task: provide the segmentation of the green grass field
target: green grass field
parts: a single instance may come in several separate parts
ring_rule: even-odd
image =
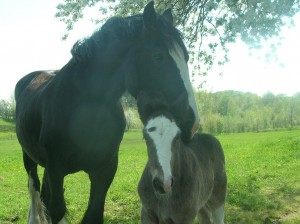
[[[221,142],[225,151],[228,180],[228,191],[226,209],[226,223],[282,223],[286,224],[295,223],[300,223],[300,130],[236,134],[216,136]],[[136,189],[138,181],[146,161],[146,148],[140,131],[126,133],[122,142],[119,157],[119,165],[117,174],[107,196],[105,211],[105,223],[139,223],[140,204]],[[29,204],[29,196],[27,190],[27,177],[22,162],[22,155],[20,147],[14,135],[0,132],[0,223],[26,223]],[[79,223],[87,206],[89,191],[89,182],[87,177],[83,172],[65,177],[65,196],[69,213],[68,217],[69,223]],[[39,173],[42,174],[42,168]]]

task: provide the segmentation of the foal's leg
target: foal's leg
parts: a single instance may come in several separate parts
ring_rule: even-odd
[[[213,209],[212,208],[212,213],[213,223],[216,224],[224,224],[224,205],[223,203],[220,207]]]
[[[212,214],[210,209],[207,204],[206,206],[205,204],[205,206],[201,208],[198,214],[198,217],[201,224],[211,224],[212,222]]]
[[[111,163],[101,171],[97,170],[94,171],[89,173],[89,177],[91,182],[90,196],[89,201],[88,208],[86,212],[82,221],[83,224],[91,224],[89,223],[97,224],[101,223],[102,224],[104,221],[103,217],[105,200],[107,192],[114,178],[117,169],[118,161],[118,157],[116,154],[115,158],[110,161]]]
[[[159,224],[159,222],[158,218],[152,211],[148,210],[144,207],[142,207],[141,214],[141,223],[144,224]]]
[[[23,159],[24,165],[28,175],[28,187],[31,199],[31,203],[28,216],[28,221],[26,221],[30,224],[43,223],[47,223],[46,216],[44,210],[44,206],[41,200],[40,195],[40,183],[37,172],[37,165],[24,151],[23,153]]]

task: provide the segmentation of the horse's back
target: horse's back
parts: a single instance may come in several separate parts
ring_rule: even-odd
[[[35,71],[26,75],[20,79],[17,83],[15,87],[15,98],[17,102],[24,93],[24,89],[25,90],[29,88],[33,91],[45,84],[53,77],[56,71]]]

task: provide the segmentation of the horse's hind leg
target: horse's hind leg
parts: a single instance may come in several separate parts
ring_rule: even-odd
[[[118,158],[116,154],[116,157],[110,161],[111,163],[101,172],[95,170],[94,172],[89,172],[89,176],[91,183],[90,195],[88,208],[86,212],[82,221],[82,224],[98,223],[102,223],[104,222],[103,218],[104,206],[105,202],[106,194],[114,178],[117,168],[118,162]]]
[[[44,204],[46,209],[45,210],[47,216],[49,217],[49,210],[50,196],[50,192],[48,178],[47,169],[44,169],[44,173],[43,178],[41,190],[41,198]]]
[[[43,204],[40,197],[40,183],[37,172],[37,165],[24,151],[23,154],[23,159],[24,165],[28,175],[28,187],[31,199],[31,203],[28,216],[28,223],[30,224],[34,224],[39,223],[37,224],[44,223],[42,224],[47,223]]]

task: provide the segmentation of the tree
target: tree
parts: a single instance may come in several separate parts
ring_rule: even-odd
[[[139,115],[137,111],[137,107],[135,99],[127,92],[122,96],[121,101],[121,103],[124,110],[126,122],[126,128],[127,132],[129,129],[140,129],[142,128],[142,124],[139,118]]]
[[[155,0],[157,11],[162,11],[168,8],[172,8],[176,24],[183,33],[188,44],[190,50],[193,49],[192,59],[198,59],[195,61],[206,65],[208,70],[214,63],[223,64],[227,62],[228,44],[234,42],[239,38],[252,47],[260,47],[262,39],[267,39],[274,36],[278,36],[282,25],[293,25],[293,17],[300,9],[300,0],[213,0]],[[148,0],[124,0],[120,1],[110,0],[63,0],[65,1],[57,6],[58,11],[56,15],[60,20],[66,23],[68,32],[72,30],[74,23],[83,18],[83,10],[88,7],[98,7],[105,20],[110,13],[119,16],[133,15],[141,12]],[[216,50],[223,49],[223,56],[216,57]],[[103,18],[95,21],[99,22],[103,21]]]
[[[268,130],[284,128],[291,128],[300,127],[300,92],[291,97],[283,94],[277,95],[270,93],[268,93],[261,97],[255,94],[239,92],[240,91],[223,91],[214,93],[202,92],[197,92],[197,95],[200,100],[199,108],[199,112],[201,115],[201,127],[203,131],[217,134],[222,133],[243,132]]]
[[[15,102],[13,101],[10,102],[5,100],[0,100],[0,118],[2,118],[6,120],[11,121],[15,120]]]

